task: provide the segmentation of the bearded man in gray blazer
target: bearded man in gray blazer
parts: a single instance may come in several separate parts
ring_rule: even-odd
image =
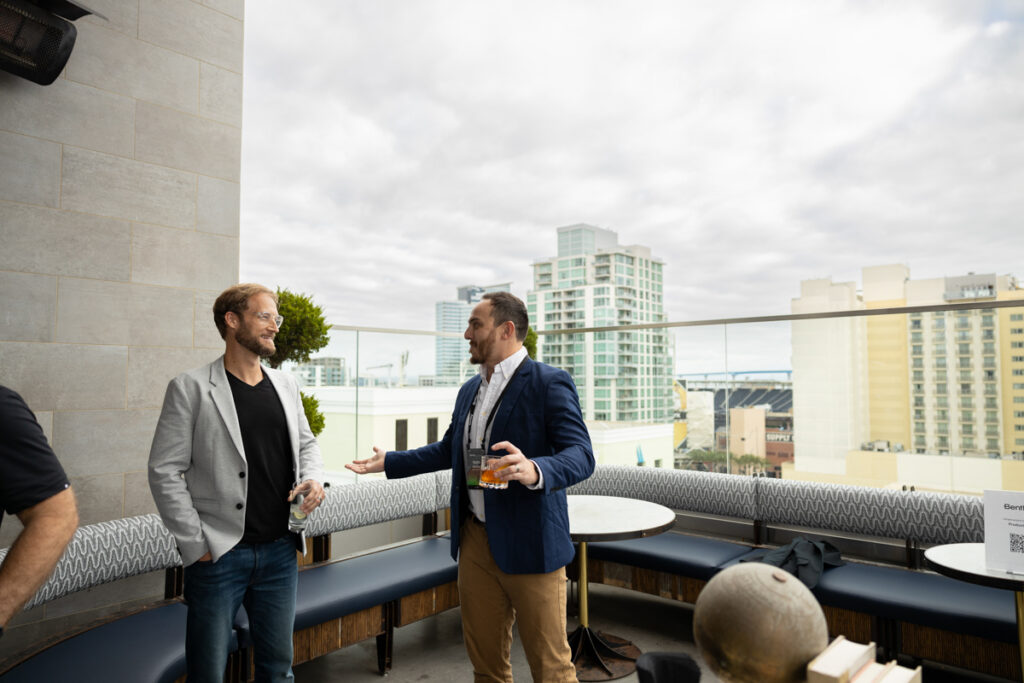
[[[277,311],[277,294],[259,284],[238,284],[221,293],[213,306],[214,320],[226,345],[224,355],[209,365],[178,375],[168,386],[149,457],[149,484],[163,521],[175,538],[185,567],[184,597],[188,605],[186,654],[189,683],[222,681],[235,614],[244,603],[254,637],[256,681],[293,680],[291,669],[297,569],[296,549],[304,550],[304,538],[288,531],[289,502],[298,494],[303,494],[302,510],[308,515],[324,500],[320,450],[305,418],[297,383],[289,374],[264,367],[259,360],[275,353],[274,337],[284,321]]]

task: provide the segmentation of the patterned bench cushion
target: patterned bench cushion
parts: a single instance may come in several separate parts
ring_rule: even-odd
[[[599,465],[591,477],[569,488],[568,494],[609,495],[640,499],[661,504],[673,509],[751,519],[755,519],[757,510],[755,488],[757,480],[751,477],[681,470],[670,470],[642,467]]]
[[[434,473],[436,486],[435,510],[442,510],[450,507],[452,476],[451,470],[443,470]]]
[[[786,524],[884,537],[915,540],[926,543],[977,542],[983,540],[983,511],[981,498],[968,496],[904,491],[845,485],[762,478],[757,478],[757,506],[759,518],[769,524]]]
[[[129,577],[181,565],[181,559],[172,536],[162,523],[158,515],[152,514],[120,519],[80,527],[75,533],[51,576],[27,604],[25,610],[80,590]],[[7,548],[0,551],[0,564],[6,556]]]
[[[383,479],[360,480],[352,484],[331,486],[323,503],[310,517],[307,529],[307,538],[383,522],[436,512],[437,486],[435,474],[431,473],[402,479],[387,480]]]

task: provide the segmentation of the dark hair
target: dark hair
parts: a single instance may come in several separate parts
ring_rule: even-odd
[[[527,308],[521,299],[508,292],[492,292],[483,295],[482,299],[490,301],[492,305],[492,315],[495,326],[511,321],[515,325],[516,339],[521,342],[525,340],[529,325]]]
[[[225,319],[226,313],[230,311],[239,315],[248,309],[248,302],[251,297],[261,294],[268,294],[277,304],[278,298],[277,293],[264,286],[253,283],[240,283],[227,289],[219,295],[213,306],[214,320],[221,337],[226,338],[227,325]]]

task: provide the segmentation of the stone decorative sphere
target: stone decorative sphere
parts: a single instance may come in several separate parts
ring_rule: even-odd
[[[826,618],[813,594],[796,577],[781,569],[763,563],[751,562],[738,564],[722,571],[710,580],[696,600],[694,615],[694,635],[697,647],[706,664],[723,680],[734,682],[780,683],[805,680],[807,663],[828,645]]]

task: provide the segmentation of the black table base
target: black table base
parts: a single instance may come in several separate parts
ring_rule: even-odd
[[[612,680],[624,677],[634,672],[636,668],[635,660],[642,653],[633,643],[613,635],[593,630],[585,626],[580,626],[568,635],[568,639],[578,680],[587,682]]]

